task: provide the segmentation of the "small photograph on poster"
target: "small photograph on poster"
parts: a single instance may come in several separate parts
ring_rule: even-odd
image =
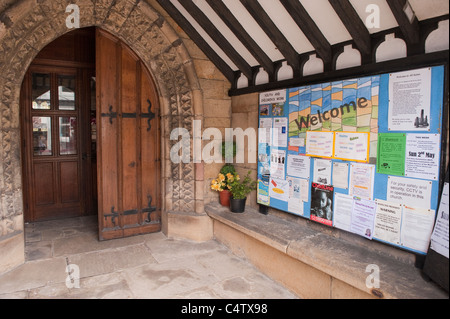
[[[392,203],[382,200],[376,199],[377,206],[375,219],[374,226],[374,238],[397,245],[400,245],[400,231],[402,215],[402,205],[397,203]]]
[[[270,116],[270,105],[260,105],[260,116],[262,117],[266,116]]]
[[[440,134],[407,134],[406,145],[405,174],[404,176],[422,179],[434,180],[438,180],[440,156]]]
[[[352,216],[351,225],[351,231],[354,233],[369,239],[373,239],[373,227],[376,209],[376,204],[374,201],[362,199],[355,196],[353,204]]]
[[[334,188],[333,186],[321,184],[313,182],[311,186],[311,214],[310,219],[317,222],[330,226],[332,226],[333,216],[333,200]]]
[[[332,167],[332,162],[331,160],[319,159],[314,159],[314,169],[313,182],[321,184],[331,185]]]
[[[406,143],[406,134],[402,133],[380,133],[378,136],[377,169],[378,174],[394,175],[399,176],[404,176],[405,172],[405,165]]]

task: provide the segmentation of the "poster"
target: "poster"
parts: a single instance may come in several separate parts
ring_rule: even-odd
[[[289,212],[291,212],[298,215],[303,215],[303,203],[301,193],[302,189],[301,188],[301,180],[298,178],[288,177],[287,179],[289,186],[289,193],[288,208]]]
[[[325,185],[313,182],[311,186],[311,206],[310,219],[317,222],[330,226],[332,226],[333,214],[333,201],[334,187],[329,185]]]
[[[420,207],[428,209],[431,205],[432,183],[429,181],[389,176],[388,178],[387,201],[403,204],[407,204],[414,207]]]
[[[407,134],[406,145],[405,174],[405,176],[409,177],[432,180],[438,180],[439,176],[440,148],[440,135],[436,134]]]
[[[349,166],[349,163],[337,162],[333,162],[333,168],[332,177],[333,175],[332,181],[333,185],[335,188],[348,189]]]
[[[271,145],[271,135],[273,122],[272,118],[261,118],[260,120],[259,133],[259,143],[262,144],[266,144]]]
[[[335,227],[346,231],[351,232],[351,221],[353,206],[353,197],[351,196],[339,193],[335,193],[334,204],[334,210],[333,223]]]
[[[260,179],[258,181],[257,200],[258,203],[264,205],[268,206],[270,205],[269,186],[269,179],[267,175],[266,178]]]
[[[288,144],[288,119],[286,118],[274,118],[273,124],[272,141],[272,145],[276,147],[286,148]]]
[[[360,197],[368,200],[372,200],[373,198],[374,177],[375,173],[375,165],[364,164],[352,163],[350,171],[350,184],[349,195]]]
[[[362,162],[366,163],[369,161],[370,145],[370,133],[362,133],[340,132],[335,132],[334,149],[334,153],[333,158],[338,159],[349,161]]]
[[[430,240],[435,218],[435,212],[434,210],[419,208],[415,208],[408,205],[403,205],[403,215],[401,231],[401,237],[402,245],[408,248],[425,253],[428,251]]]
[[[406,133],[381,133],[378,137],[377,167],[377,171],[379,174],[383,174],[400,176],[404,176],[405,172],[406,139]]]
[[[287,175],[297,177],[305,178],[309,178],[310,174],[310,163],[311,159],[310,158],[306,156],[296,155],[288,155],[287,168]]]
[[[287,152],[283,150],[273,149],[271,150],[270,167],[270,173],[271,177],[282,179],[285,179],[285,171],[286,153]]]
[[[353,204],[351,224],[351,231],[354,233],[369,239],[373,239],[373,227],[376,210],[376,205],[375,201],[367,200],[355,197]]]
[[[313,182],[323,184],[331,185],[332,160],[318,159],[314,159],[314,165]]]
[[[281,201],[288,202],[289,198],[289,182],[284,179],[280,179],[272,178],[270,179],[269,188],[269,194],[271,198],[277,199]]]
[[[392,203],[382,200],[376,199],[377,206],[374,224],[374,233],[373,237],[377,239],[397,245],[401,245],[400,231],[402,216],[402,205],[397,203]]]
[[[447,181],[444,185],[439,208],[437,215],[435,226],[432,234],[431,241],[431,249],[444,256],[449,259],[449,184]]]
[[[390,74],[389,81],[389,120],[388,127],[390,131],[430,131],[431,91],[431,68],[425,68],[423,69],[415,70]]]
[[[266,92],[260,93],[259,99],[260,97],[259,103],[260,105],[277,104],[284,103],[286,100],[286,90],[275,90],[277,91]]]
[[[335,133],[331,132],[307,131],[306,148],[306,155],[311,156],[331,158],[333,157],[334,134]]]

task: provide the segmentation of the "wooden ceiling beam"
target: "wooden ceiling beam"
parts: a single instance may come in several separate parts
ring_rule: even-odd
[[[346,28],[352,37],[355,44],[359,51],[360,51],[363,58],[371,56],[372,53],[371,36],[367,28],[362,20],[352,5],[348,0],[329,0],[329,2],[332,6],[336,12]]]
[[[405,12],[405,8],[408,2],[407,0],[387,0],[387,2],[398,23],[404,37],[408,45],[414,45],[419,43],[420,39],[420,31],[418,19],[414,15],[412,23]]]
[[[258,24],[269,37],[277,47],[279,51],[283,54],[289,65],[293,68],[294,76],[301,76],[301,66],[298,52],[297,52],[283,34],[278,28],[259,3],[258,1],[254,0],[240,0],[240,1],[255,20]]]
[[[212,0],[206,0],[209,5],[222,20],[260,64],[266,71],[269,75],[269,77],[274,77],[275,69],[274,63],[268,56],[264,51],[248,33],[234,15],[222,1]]]
[[[229,65],[217,54],[203,38],[195,29],[190,23],[178,10],[170,1],[164,0],[156,0],[161,6],[195,43],[202,51],[211,61],[222,73],[227,79],[230,83],[234,83],[235,79],[235,73]]]
[[[187,11],[197,22],[203,29],[212,39],[236,65],[239,69],[248,79],[252,79],[253,75],[252,68],[214,25],[209,19],[199,8],[192,0],[183,0],[179,2]]]
[[[285,0],[279,0],[308,39],[315,49],[318,55],[324,62],[324,64],[330,64],[332,60],[332,49],[330,44],[316,24],[307,11],[299,1]]]

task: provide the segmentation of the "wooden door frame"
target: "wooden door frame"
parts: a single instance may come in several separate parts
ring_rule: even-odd
[[[87,142],[88,134],[85,130],[88,128],[82,120],[87,107],[83,108],[80,106],[89,101],[82,101],[81,97],[88,95],[83,93],[87,86],[83,88],[84,82],[90,72],[91,65],[73,62],[61,63],[61,61],[53,60],[36,59],[28,68],[21,87],[20,109],[22,161],[22,178],[24,206],[24,221],[35,221],[37,217],[35,211],[29,203],[34,203],[35,195],[34,187],[30,184],[33,172],[33,152],[31,151],[33,142],[32,131],[30,124],[33,116],[33,111],[30,107],[31,95],[31,73],[38,72],[54,74],[69,74],[76,75],[77,79],[82,79],[76,86],[76,96],[81,98],[76,98],[76,115],[79,120],[77,131],[77,153],[74,157],[81,164],[78,171],[78,176],[79,180],[90,171],[89,167],[82,158],[84,151],[91,146]],[[87,203],[86,200],[91,200],[90,196],[87,196],[90,187],[80,183],[79,187],[80,205],[80,210],[83,215],[93,213],[90,209],[91,203]],[[57,124],[52,122],[52,132],[53,158],[57,156],[59,145],[57,145],[55,136],[60,133],[56,130]],[[57,87],[56,83],[52,79],[50,89],[53,94]],[[54,175],[55,185],[58,185],[58,176]],[[56,110],[49,111],[49,116],[56,114]]]

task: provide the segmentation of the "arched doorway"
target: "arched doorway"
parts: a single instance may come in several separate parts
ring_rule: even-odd
[[[21,124],[24,141],[22,150],[23,158],[24,212],[26,222],[31,222],[89,215],[96,212],[98,203],[99,236],[101,240],[161,231],[160,150],[159,102],[153,81],[145,66],[130,48],[111,34],[98,28],[87,28],[73,31],[54,41],[43,49],[32,63],[23,82],[21,96]]]

